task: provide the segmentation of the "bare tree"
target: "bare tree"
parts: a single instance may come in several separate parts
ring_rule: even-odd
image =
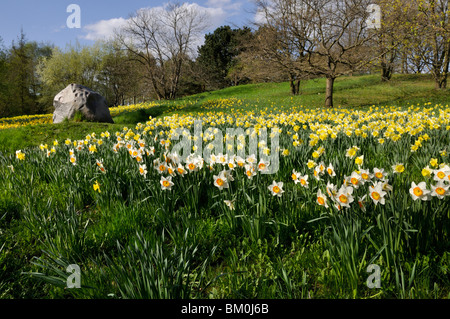
[[[291,93],[297,96],[298,90],[299,80],[295,83],[297,72],[292,66],[293,56],[287,47],[283,47],[284,41],[279,40],[280,33],[269,26],[263,26],[254,32],[242,43],[243,49],[238,58],[238,62],[231,70],[228,76],[232,79],[246,78],[258,82],[274,82],[285,81],[289,78],[291,85]]]
[[[422,40],[427,42],[432,51],[431,59],[428,62],[435,81],[435,85],[436,89],[443,89],[447,87],[447,79],[449,71],[450,61],[450,19],[449,0],[413,0],[417,2],[419,22],[418,26],[425,36]]]
[[[118,41],[146,68],[146,78],[149,82],[154,93],[158,99],[172,99],[176,97],[185,61],[194,51],[193,45],[196,39],[206,27],[206,13],[202,12],[196,4],[169,4],[163,9],[141,9],[128,19],[128,24],[117,33]]]
[[[368,29],[366,21],[368,17],[367,6],[371,4],[369,0],[275,0],[268,1],[264,0],[258,0],[257,4],[260,12],[263,16],[262,22],[286,34],[282,38],[287,40],[296,59],[292,61],[292,65],[300,72],[313,76],[325,76],[327,80],[325,106],[333,107],[333,87],[335,79],[341,75],[350,74],[367,66],[375,57],[370,47],[377,33]]]

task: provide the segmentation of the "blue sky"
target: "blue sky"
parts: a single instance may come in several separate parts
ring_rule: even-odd
[[[163,6],[169,0],[108,0],[9,0],[1,0],[0,9],[0,35],[5,46],[9,47],[13,40],[17,40],[22,27],[28,40],[53,44],[64,49],[67,44],[75,44],[77,40],[82,44],[88,45],[94,43],[95,39],[103,38],[109,34],[115,26],[121,23],[137,10],[141,8],[149,8]],[[255,8],[251,0],[197,0],[185,1],[181,0],[180,2],[194,3],[211,15],[211,26],[209,32],[222,25],[230,25],[234,27],[241,27],[253,19],[251,11]],[[71,4],[78,4],[81,9],[81,29],[69,29],[66,24],[67,19],[71,13],[67,13],[67,7]]]

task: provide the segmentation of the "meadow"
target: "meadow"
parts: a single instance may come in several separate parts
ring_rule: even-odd
[[[450,165],[450,122],[449,91],[434,92],[432,82],[421,76],[396,76],[390,84],[378,82],[374,76],[340,78],[336,83],[336,108],[323,109],[323,83],[319,80],[304,82],[301,96],[289,97],[287,83],[271,83],[236,87],[175,100],[129,107],[114,114],[115,124],[78,123],[68,122],[57,125],[34,122],[0,130],[0,298],[74,298],[161,299],[190,298],[194,299],[401,298],[447,299],[450,295],[449,271]],[[67,289],[68,265],[78,265],[81,272],[81,288]],[[181,140],[188,141],[191,154],[183,159],[173,150]],[[279,165],[273,174],[267,174],[273,159],[279,159]],[[202,124],[201,136],[195,135],[197,122]],[[227,128],[236,128],[234,137],[227,135]]]

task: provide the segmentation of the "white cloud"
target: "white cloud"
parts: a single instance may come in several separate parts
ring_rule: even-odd
[[[82,38],[94,41],[102,39],[107,39],[113,36],[115,30],[120,28],[124,26],[127,22],[127,20],[123,18],[115,18],[107,20],[102,20],[94,24],[88,25],[84,27],[84,31],[88,33]]]
[[[233,1],[231,0],[208,0],[206,4],[211,7],[223,7],[229,5]]]
[[[207,32],[210,32],[225,24],[227,19],[231,16],[241,13],[242,2],[231,0],[209,0],[204,7],[196,3],[184,4],[185,5],[193,7],[200,12],[205,14],[208,18],[207,25]],[[121,18],[114,18],[107,20],[102,20],[84,27],[83,30],[86,34],[82,37],[85,39],[94,41],[102,39],[107,39],[114,35],[114,31],[126,25],[128,19]],[[142,8],[138,10],[144,10],[161,11],[166,9],[166,5],[162,6],[147,8]],[[194,42],[201,43],[204,39],[200,39]]]

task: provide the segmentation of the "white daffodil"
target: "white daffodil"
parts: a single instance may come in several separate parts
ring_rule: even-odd
[[[268,188],[274,197],[275,196],[281,197],[284,192],[283,187],[283,182],[278,182],[273,181],[273,182]]]
[[[413,200],[421,199],[422,200],[428,200],[430,192],[427,188],[427,186],[425,182],[421,182],[418,184],[415,183],[415,182],[411,182],[411,187],[409,191]]]

